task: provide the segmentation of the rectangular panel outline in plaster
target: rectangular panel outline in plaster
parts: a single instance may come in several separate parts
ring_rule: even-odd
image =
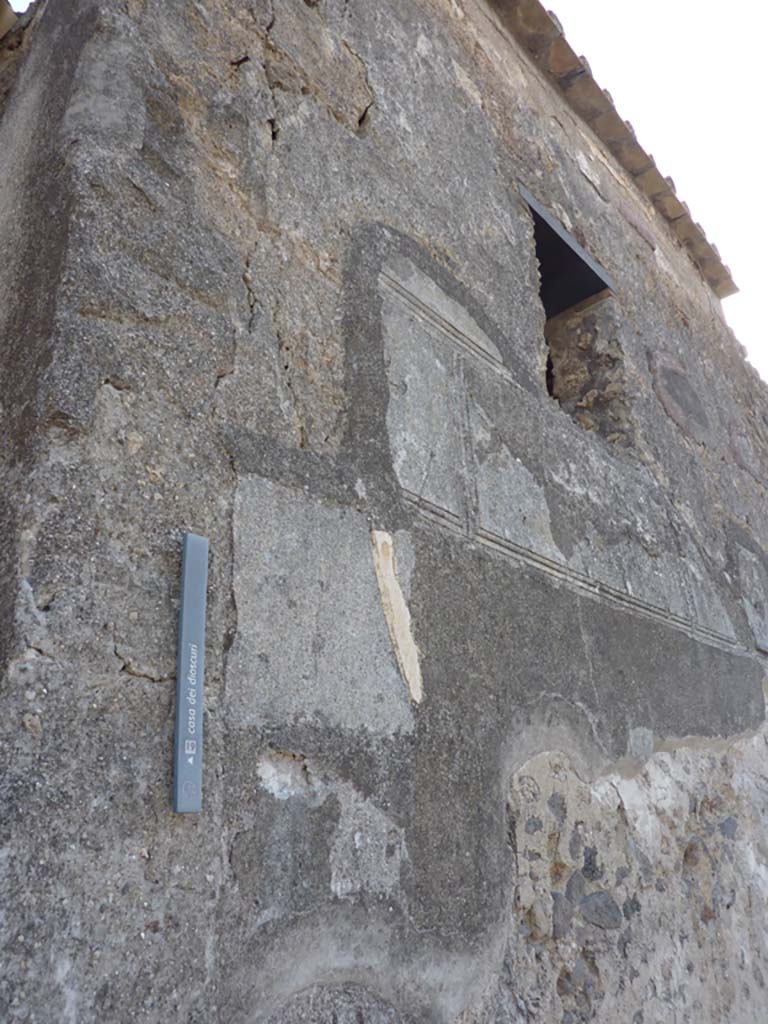
[[[739,649],[746,650],[732,637],[635,596],[625,591],[621,591],[599,579],[548,558],[531,549],[525,548],[482,527],[478,527],[474,535],[474,540],[501,555],[515,562],[529,565],[553,578],[558,579],[573,589],[584,593],[591,598],[628,609],[646,617],[663,623],[694,638],[728,650]]]
[[[456,327],[411,292],[384,267],[379,276],[385,287],[396,297],[426,326],[432,329],[433,336],[447,339],[460,349],[493,370],[503,378],[517,388],[522,387],[503,363],[481,343]]]
[[[516,564],[530,567],[586,596],[591,599],[634,612],[645,618],[657,621],[692,638],[730,652],[737,650],[747,654],[747,649],[738,643],[735,637],[725,634],[623,591],[619,590],[599,579],[578,571],[565,564],[553,560],[531,549],[525,548],[482,527],[476,527],[469,538],[441,516],[424,507],[421,501],[412,500],[415,511],[423,518],[452,534],[460,533],[464,538],[481,545],[492,553]]]
[[[527,565],[595,600],[624,608],[677,630],[693,638],[729,651],[740,648],[735,638],[616,588],[605,582],[522,546],[479,526],[474,527],[452,512],[403,487],[402,496],[422,518],[448,532],[479,544],[499,556],[518,564]],[[476,341],[457,329],[410,291],[385,266],[380,273],[380,282],[430,329],[433,336],[447,339],[462,356],[471,356],[482,368],[496,372],[507,384],[517,388],[521,387],[506,367]],[[545,214],[580,254],[585,252],[521,185],[521,194]],[[604,278],[612,288],[611,279],[601,269]],[[396,650],[398,642],[392,637]]]
[[[203,712],[206,609],[209,542],[207,538],[187,532],[183,539],[177,663],[173,798],[173,810],[177,813],[199,813],[202,808]]]
[[[499,375],[510,385],[520,387],[504,364],[498,351],[488,339],[484,339],[481,330],[476,336],[449,320],[422,296],[418,295],[401,280],[396,271],[385,264],[380,270],[379,277],[380,292],[383,296],[388,295],[399,303],[401,308],[418,322],[429,337],[442,345],[446,340],[453,355],[452,373],[461,372],[467,357]],[[433,501],[401,484],[402,497],[425,518],[433,520],[440,526],[460,536],[467,536],[470,528],[465,493],[463,497],[464,513],[458,513]],[[465,414],[462,409],[461,416],[463,434]],[[417,274],[423,273],[417,268],[413,267]]]
[[[612,292],[616,292],[616,288],[610,276],[604,269],[559,222],[523,185],[518,184],[519,191],[526,204],[574,251],[604,283]]]
[[[464,350],[515,383],[514,379],[501,360],[498,358],[476,339],[472,338],[438,313],[405,287],[384,268],[381,273],[382,283],[416,315],[426,324],[433,328],[441,337],[445,337]]]

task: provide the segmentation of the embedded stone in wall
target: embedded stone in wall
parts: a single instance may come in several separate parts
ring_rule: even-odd
[[[762,1020],[768,947],[753,922],[760,919],[768,901],[762,819],[764,799],[755,787],[765,755],[766,732],[762,730],[734,744],[699,741],[677,749],[652,753],[644,736],[641,763],[590,781],[565,753],[549,750],[530,759],[511,778],[508,807],[508,832],[514,866],[516,929],[512,930],[498,984],[477,1021],[537,1019],[549,1021],[667,1021],[673,1007],[692,1007],[698,1020],[744,1022]],[[521,1016],[498,1014],[512,1004]]]
[[[742,424],[735,421],[729,425],[730,445],[731,453],[737,464],[760,484],[768,475],[768,468],[765,461],[766,455],[766,446],[762,432],[758,428],[752,436],[744,429]]]

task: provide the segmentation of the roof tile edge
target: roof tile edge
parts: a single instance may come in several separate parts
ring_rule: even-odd
[[[652,156],[638,143],[631,125],[620,117],[608,92],[600,87],[593,77],[587,61],[575,53],[568,43],[558,19],[537,0],[489,0],[505,26],[558,89],[575,112],[592,130],[652,203],[699,270],[706,282],[719,299],[738,292],[728,267],[724,265],[715,246],[708,241],[702,227],[693,221],[686,205],[677,197],[674,182],[659,171]]]
[[[17,17],[10,5],[9,0],[0,0],[0,40],[4,37],[16,23]]]

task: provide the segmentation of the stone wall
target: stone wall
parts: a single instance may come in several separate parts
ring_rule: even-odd
[[[768,884],[764,702],[768,569],[768,407],[765,390],[723,322],[718,300],[665,219],[509,32],[509,5],[472,0],[40,0],[0,58],[5,103],[0,124],[0,323],[2,327],[2,790],[3,1020],[28,1022],[398,1022],[764,1021]],[[614,360],[595,388],[559,398],[546,381],[557,343],[541,307],[531,214],[517,193],[522,182],[608,271],[617,291],[579,333],[593,374],[604,337]],[[200,817],[171,814],[170,787],[180,543],[185,528],[210,537],[204,808]],[[608,429],[611,401],[621,401],[621,430]],[[621,396],[578,406],[616,383]]]

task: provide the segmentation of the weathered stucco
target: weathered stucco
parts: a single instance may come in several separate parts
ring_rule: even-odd
[[[500,1022],[764,1022],[768,1014],[764,923],[768,899],[768,794],[764,685],[768,640],[767,393],[724,323],[712,283],[656,206],[508,29],[535,4],[477,0],[44,0],[0,42],[0,293],[2,450],[0,638],[2,661],[2,1020],[30,1022]],[[180,538],[185,528],[210,537],[204,808],[200,817],[171,814],[170,786]],[[545,328],[530,212],[517,193],[522,182],[609,272],[616,294]]]

